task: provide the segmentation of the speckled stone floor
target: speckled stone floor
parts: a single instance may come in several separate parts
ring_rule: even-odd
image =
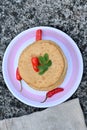
[[[83,111],[86,123],[87,125],[87,0],[0,0],[0,119],[15,117],[16,117],[32,113],[32,112],[39,111],[43,110],[44,109],[28,106],[26,105],[17,100],[10,92],[7,88],[4,81],[2,74],[2,61],[4,53],[6,48],[14,37],[21,32],[27,29],[35,26],[39,26],[41,25],[54,27],[59,29],[71,36],[78,46],[81,51],[83,57],[84,65],[84,71],[82,80],[79,87],[69,100],[78,97]]]

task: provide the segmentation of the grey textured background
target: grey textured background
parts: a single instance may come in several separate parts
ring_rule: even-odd
[[[76,43],[80,49],[83,57],[84,65],[84,71],[82,80],[80,85],[78,89],[69,100],[77,97],[80,99],[80,103],[83,111],[86,123],[87,125],[87,0],[0,0],[0,119],[15,117],[16,117],[32,113],[32,112],[39,111],[43,110],[44,109],[28,106],[24,104],[19,101],[11,94],[7,88],[3,79],[1,66],[2,68],[2,61],[4,53],[6,48],[9,44],[10,42],[16,35],[25,30],[32,27],[41,25],[54,27],[59,29],[71,36]]]

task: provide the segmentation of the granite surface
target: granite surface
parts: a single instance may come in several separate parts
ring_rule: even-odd
[[[78,89],[77,90],[72,96],[69,100],[78,97],[83,111],[86,123],[87,125],[87,0],[0,0],[0,119],[10,118],[12,117],[16,117],[32,113],[32,112],[44,110],[40,108],[37,108],[25,105],[14,97],[7,88],[2,75],[2,61],[4,53],[11,40],[18,34],[23,31],[29,28],[36,26],[49,26],[57,28],[63,31],[69,35],[71,36],[78,46],[81,51],[83,57],[84,65],[84,70],[83,77]]]

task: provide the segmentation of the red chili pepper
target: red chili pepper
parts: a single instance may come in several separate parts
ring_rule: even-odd
[[[37,73],[39,71],[38,67],[39,63],[39,61],[37,57],[32,57],[31,61],[32,63],[33,68]]]
[[[43,30],[39,29],[36,31],[36,41],[41,40],[42,40],[42,31]]]
[[[46,98],[44,99],[45,100],[40,103],[44,103],[47,99],[48,98],[49,98],[58,93],[64,91],[64,88],[56,88],[52,90],[48,92],[47,91]]]
[[[33,65],[37,66],[39,63],[39,61],[37,57],[32,57],[32,59],[31,60]]]
[[[22,91],[22,81],[21,83],[22,77],[20,75],[18,67],[17,66],[16,73],[16,79],[20,81],[21,87],[20,91]]]
[[[20,75],[18,67],[17,66],[16,73],[16,79],[18,80],[22,80],[21,76]]]
[[[33,65],[33,69],[37,72],[39,71],[38,66]]]

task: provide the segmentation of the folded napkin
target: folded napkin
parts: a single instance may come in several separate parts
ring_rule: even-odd
[[[80,106],[79,101],[78,99],[74,99],[70,101],[67,101],[67,102],[60,104],[62,105],[58,105],[54,107],[48,108],[40,112],[36,112],[32,114],[23,116],[22,117],[7,119],[0,121],[0,130],[86,130],[86,126],[84,120],[83,114]]]

